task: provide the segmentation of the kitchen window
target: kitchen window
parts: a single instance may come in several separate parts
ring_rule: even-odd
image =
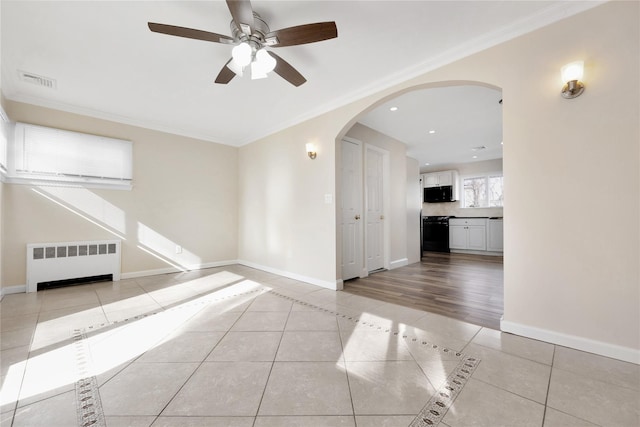
[[[501,173],[497,173],[478,176],[462,178],[462,202],[464,208],[476,208],[499,207],[503,207],[503,177]]]

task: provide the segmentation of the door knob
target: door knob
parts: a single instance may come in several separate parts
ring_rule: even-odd
[[[360,219],[360,215],[356,214],[355,216],[355,220],[359,220]]]

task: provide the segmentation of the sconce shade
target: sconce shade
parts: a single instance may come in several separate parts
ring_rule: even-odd
[[[306,146],[306,150],[308,155],[311,159],[315,159],[317,155],[316,149],[314,144],[312,143],[307,143]]]
[[[583,77],[584,69],[584,61],[574,61],[562,67],[561,72],[562,80],[564,84],[561,93],[564,98],[570,99],[581,95],[584,90],[584,84],[580,81]]]
[[[566,83],[570,81],[576,80],[580,81],[583,77],[584,67],[584,61],[575,61],[565,65],[561,68],[561,72],[562,78],[563,83]]]

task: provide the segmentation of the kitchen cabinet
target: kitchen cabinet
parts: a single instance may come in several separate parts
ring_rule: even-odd
[[[449,218],[449,244],[451,249],[469,250],[478,251],[487,251],[487,218]]]
[[[438,172],[428,173],[422,175],[423,182],[423,186],[426,188],[444,186],[456,186],[458,174],[457,171],[451,170]]]
[[[487,222],[487,251],[502,252],[504,251],[503,240],[503,219],[498,219],[490,218]]]

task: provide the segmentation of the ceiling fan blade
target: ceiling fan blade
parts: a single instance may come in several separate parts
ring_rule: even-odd
[[[296,69],[283,59],[274,53],[272,51],[268,53],[276,59],[276,65],[273,71],[292,84],[297,87],[305,83],[306,80]]]
[[[335,22],[321,22],[310,24],[300,25],[270,32],[266,36],[267,45],[274,47],[278,47],[291,46],[316,42],[331,39],[337,37],[337,28]],[[274,38],[278,39],[271,43],[270,40]]]
[[[222,68],[217,77],[216,78],[215,83],[222,84],[227,84],[235,77],[236,73],[226,66],[233,60],[231,58]]]
[[[229,44],[234,43],[234,40],[230,37],[210,32],[195,29],[176,26],[156,23],[149,22],[148,25],[150,31],[169,35],[194,39],[213,42]]]
[[[249,35],[252,30],[245,31],[245,28],[243,28],[242,24],[247,25],[253,29],[254,21],[253,10],[251,5],[250,0],[226,0],[229,9],[233,19],[236,24],[245,34]]]

